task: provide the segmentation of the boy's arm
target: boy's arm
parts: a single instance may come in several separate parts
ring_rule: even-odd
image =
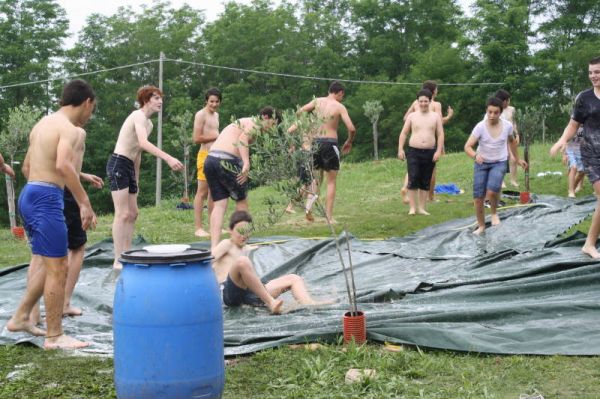
[[[247,181],[250,167],[249,142],[249,132],[255,128],[254,124],[250,124],[252,128],[248,128],[248,125],[242,128],[242,132],[239,137],[238,142],[238,149],[240,153],[240,157],[243,164],[241,172],[237,175],[237,180],[239,184],[243,184]]]
[[[313,99],[313,100],[301,107],[296,113],[298,115],[299,115],[303,112],[312,112],[316,107],[316,99]]]
[[[230,239],[225,239],[220,242],[211,250],[211,255],[215,258],[213,259],[217,261],[219,260],[229,252],[233,245],[233,244]]]
[[[551,147],[550,152],[550,156],[554,156],[560,151],[564,151],[566,147],[567,142],[573,137],[574,137],[580,125],[581,124],[573,119],[570,120],[563,133],[560,139]]]
[[[518,142],[516,138],[511,134],[508,138],[508,142],[509,148],[513,158],[523,169],[527,169],[527,164],[525,160],[521,160],[519,157],[518,150]]]
[[[465,144],[464,149],[465,153],[471,158],[475,160],[475,162],[479,164],[483,163],[483,158],[478,154],[476,152],[473,148],[477,143],[478,141],[478,137],[473,134],[471,134]]]
[[[342,106],[341,114],[341,118],[345,125],[347,129],[348,133],[348,137],[346,141],[342,147],[342,154],[346,154],[350,152],[356,134],[356,130],[350,118],[346,108]]]
[[[15,177],[15,175],[14,171],[11,166],[4,162],[4,160],[1,154],[0,155],[0,172],[2,172],[8,175],[13,178]]]
[[[445,137],[444,135],[443,124],[441,116],[439,116],[435,119],[437,119],[436,126],[436,136],[437,148],[435,154],[434,152],[433,161],[435,162],[441,157],[444,146],[444,141]]]
[[[398,157],[400,160],[404,160],[405,156],[404,147],[406,139],[408,133],[411,128],[411,120],[410,115],[406,120],[399,136],[398,153]]]
[[[454,112],[452,107],[450,106],[448,106],[447,110],[447,114],[446,116],[442,118],[442,122],[444,125],[448,123],[448,122],[453,116]]]
[[[148,140],[148,132],[145,125],[145,117],[141,112],[134,116],[134,127],[136,136],[141,149],[151,154],[164,160],[172,170],[183,170],[183,164],[178,160],[157,147]]]
[[[95,175],[86,173],[80,172],[79,176],[81,181],[85,181],[89,183],[94,187],[98,189],[102,189],[104,184],[103,179]]]

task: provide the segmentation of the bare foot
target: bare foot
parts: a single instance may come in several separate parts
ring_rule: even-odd
[[[600,254],[597,249],[593,246],[584,245],[581,250],[584,253],[588,255],[594,259],[600,259]]]
[[[272,314],[280,314],[282,310],[283,302],[283,300],[279,299],[274,299],[273,303],[267,307],[269,308],[269,309]]]
[[[20,321],[16,320],[13,316],[6,325],[7,330],[11,332],[26,332],[32,335],[37,336],[46,336],[46,331],[37,327],[36,325],[29,320],[25,321]]]
[[[579,184],[575,189],[575,193],[579,193],[577,192],[581,191],[582,187],[582,184]]]
[[[418,210],[418,214],[423,215],[430,215],[430,213],[423,209],[419,209],[421,210]]]
[[[474,235],[478,235],[482,234],[485,230],[485,227],[480,227],[478,228],[474,231],[473,232]]]
[[[518,187],[519,185],[519,183],[513,180],[511,180],[510,183],[513,187]]]
[[[314,216],[311,211],[306,211],[305,213],[305,217],[308,222],[314,222]]]
[[[416,211],[413,209],[409,209],[408,215],[416,215]]]
[[[113,265],[113,269],[116,270],[122,270],[123,267],[121,263],[119,262],[114,262]]]
[[[206,231],[204,229],[200,228],[201,229],[197,229],[194,234],[196,237],[205,238],[210,236],[210,234]]]
[[[86,347],[91,344],[88,342],[80,341],[64,334],[54,337],[50,338],[46,338],[44,344],[44,349],[47,350],[59,349],[68,350],[78,349]]]
[[[293,205],[291,204],[289,204],[285,210],[286,213],[294,214],[297,212],[293,209]]]
[[[334,225],[332,224],[337,224],[337,221],[335,219],[331,218],[326,218],[328,219],[328,223]]]
[[[491,224],[494,226],[501,224],[501,222],[497,214],[492,214],[491,217]]]
[[[73,316],[81,316],[83,313],[81,308],[75,307],[71,305],[68,305],[63,308],[63,316],[68,316],[66,317]]]
[[[576,198],[576,196],[574,192],[569,192],[568,195],[569,198]]]

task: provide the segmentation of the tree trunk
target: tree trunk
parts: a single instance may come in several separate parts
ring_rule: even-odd
[[[16,227],[16,221],[15,200],[15,194],[14,185],[12,177],[5,175],[7,194],[8,210],[11,228]]]
[[[377,160],[378,160],[378,138],[377,121],[374,121],[372,127],[373,125],[373,132],[374,152],[374,159]]]

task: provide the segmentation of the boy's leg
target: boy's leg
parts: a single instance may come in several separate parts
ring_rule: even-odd
[[[422,215],[429,215],[431,214],[426,211],[426,204],[430,193],[429,190],[425,190],[419,189],[418,192],[418,213]]]
[[[137,194],[130,194],[127,188],[120,190],[111,192],[115,210],[112,232],[114,248],[114,258],[113,267],[118,269],[122,267],[118,261],[118,259],[122,253],[130,248],[133,236],[134,229],[138,214],[137,201]]]
[[[584,246],[582,247],[582,251],[590,256],[595,259],[600,259],[600,254],[596,248],[596,243],[598,236],[600,233],[600,180],[593,182],[593,187],[597,200],[596,207],[592,217],[592,221]]]
[[[501,223],[498,215],[497,214],[497,206],[499,197],[499,193],[489,190],[487,192],[487,198],[489,199],[491,215],[491,223],[493,226],[498,225]]]
[[[585,176],[585,172],[581,171],[582,172],[578,171],[576,176],[575,183],[575,193],[579,192],[582,188]]]
[[[216,247],[220,240],[221,230],[225,213],[227,208],[228,198],[224,198],[213,203],[213,209],[210,215],[210,229],[211,249]]]
[[[416,213],[418,190],[416,189],[408,189],[409,209],[408,215],[415,215]]]
[[[473,233],[476,234],[480,234],[484,232],[485,230],[485,221],[484,202],[484,198],[474,198],[474,201],[475,213],[477,221],[478,227]]]
[[[203,228],[202,217],[204,202],[208,197],[208,182],[201,180],[197,180],[198,184],[196,193],[194,199],[194,210],[195,232],[195,236],[200,237],[208,237],[209,233]],[[210,214],[210,208],[209,210],[209,216]]]
[[[409,172],[405,173],[403,185],[401,189],[401,193],[402,201],[404,204],[409,204],[408,189],[408,173]]]
[[[71,298],[76,284],[78,280],[82,265],[85,251],[84,250],[84,245],[82,245],[75,249],[70,249],[68,252],[68,269],[65,287],[65,295],[63,311],[63,315],[74,316],[78,316],[82,314],[82,309],[75,307],[70,304]]]
[[[42,257],[38,255],[33,255],[30,264],[28,272],[26,290],[17,309],[14,314],[8,322],[6,326],[8,330],[12,332],[21,331],[27,332],[35,336],[44,336],[47,332],[35,326],[39,321],[39,300],[43,294],[46,277],[46,273]]]
[[[506,170],[506,166],[504,162],[497,162],[497,163],[489,165],[486,189],[487,190],[486,195],[489,201],[491,210],[491,224],[494,226],[500,224],[500,220],[497,214],[497,207],[503,180]]]
[[[311,297],[303,278],[295,274],[289,274],[284,276],[274,279],[265,284],[265,287],[269,293],[273,298],[277,298],[286,291],[291,291],[292,294],[296,301],[303,305],[313,305],[331,303],[331,301],[326,301],[322,302],[316,301]]]
[[[325,171],[326,182],[327,186],[326,197],[326,217],[330,223],[335,223],[335,220],[333,218],[333,211],[336,193],[336,182],[338,171],[336,170]]]
[[[240,256],[234,263],[229,273],[229,277],[239,288],[248,289],[261,299],[265,303],[272,313],[280,313],[284,301],[275,299],[267,290],[256,273],[252,264],[249,258],[245,256]]]
[[[438,169],[434,166],[430,181],[430,185],[427,199],[432,202],[435,200],[435,193],[436,175],[436,171]]]
[[[510,159],[509,160],[510,181],[511,186],[518,187],[518,166],[516,160]]]
[[[62,320],[65,292],[65,286],[67,275],[67,257],[57,258],[43,257],[44,265],[46,269],[46,281],[44,287],[44,299],[46,310],[46,314],[47,332],[44,344],[44,349],[75,349],[85,347],[89,345],[89,343],[77,340],[64,334],[62,327]]]
[[[577,171],[576,167],[569,167],[568,174],[568,197],[571,198],[575,198],[575,191],[576,183]]]

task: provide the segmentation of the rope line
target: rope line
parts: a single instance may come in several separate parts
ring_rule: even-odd
[[[417,83],[409,82],[400,82],[347,79],[311,76],[247,69],[216,65],[177,59],[164,58],[163,61],[193,65],[202,67],[219,69],[270,76],[275,76],[299,79],[326,81],[338,81],[347,83],[368,84],[384,85],[421,86],[422,82]],[[85,72],[72,75],[27,82],[9,84],[0,86],[0,90],[17,87],[46,83],[102,73],[153,63],[160,62],[160,58],[146,61],[88,72]],[[498,85],[504,84],[500,82],[474,82],[472,83],[438,83],[438,86],[475,86]]]

